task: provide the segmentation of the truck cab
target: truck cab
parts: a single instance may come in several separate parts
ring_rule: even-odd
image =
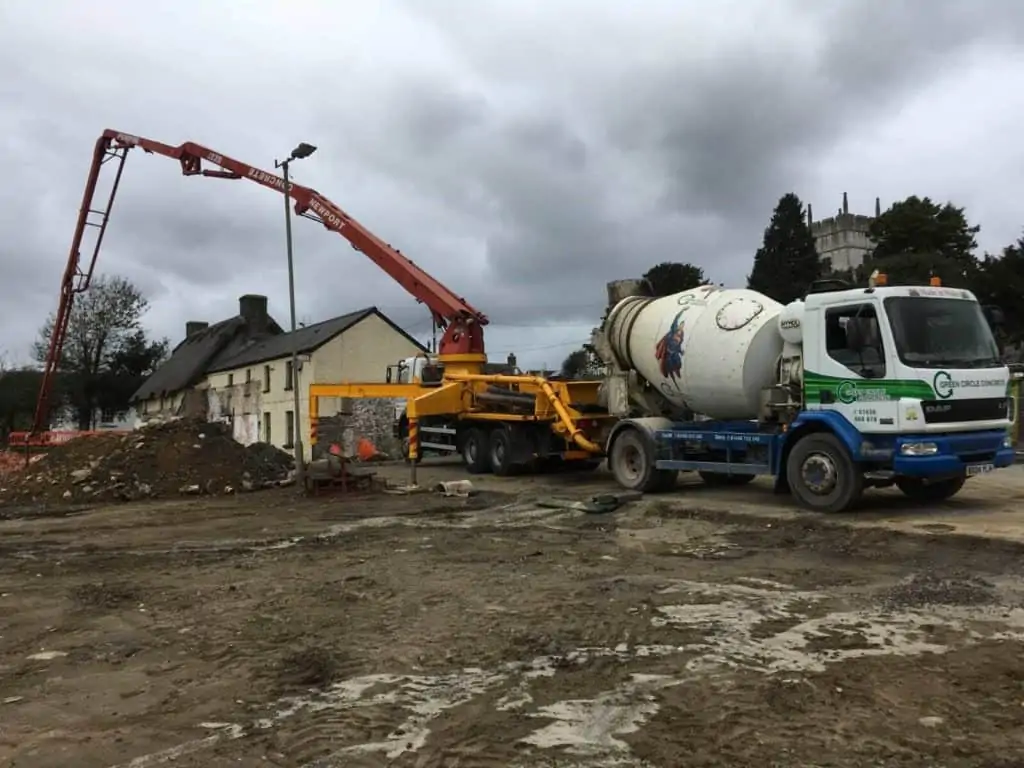
[[[919,432],[923,434],[1006,429],[1010,420],[1009,370],[1002,360],[984,312],[972,293],[965,290],[933,286],[925,287],[882,287],[810,295],[805,302],[801,318],[805,409],[838,411],[861,431],[884,434]]]
[[[1011,464],[1014,456],[1007,436],[1013,413],[1009,368],[1003,363],[987,315],[971,291],[937,285],[914,287],[886,285],[881,275],[868,288],[812,293],[804,301],[791,304],[780,314],[779,326],[789,352],[799,344],[802,372],[802,413],[795,422],[826,424],[865,470],[865,485],[897,485],[907,495],[938,501],[956,493],[966,479]]]

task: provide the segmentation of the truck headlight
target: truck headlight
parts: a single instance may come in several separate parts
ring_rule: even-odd
[[[1014,447],[1014,443],[1013,438],[1009,435],[1005,435],[1003,441],[1003,448],[1010,448]]]
[[[900,446],[900,454],[906,456],[928,456],[938,454],[938,445],[933,442],[914,442],[912,443],[905,443]]]

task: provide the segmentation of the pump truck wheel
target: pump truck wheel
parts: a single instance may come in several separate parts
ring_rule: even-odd
[[[473,426],[463,435],[461,452],[466,471],[470,474],[484,474],[491,468],[488,435],[481,429]]]
[[[617,482],[626,489],[643,492],[664,492],[674,488],[679,473],[669,470],[658,470],[655,466],[655,458],[653,446],[637,428],[628,428],[615,438],[611,448],[608,464]]]
[[[508,476],[514,473],[516,466],[512,461],[513,455],[513,448],[508,430],[499,427],[492,430],[489,439],[489,456],[491,471],[498,476]]]
[[[847,510],[860,499],[864,486],[863,475],[841,441],[832,433],[812,433],[799,439],[790,452],[786,468],[787,478],[791,492],[798,502],[809,510],[828,513],[839,513]]]
[[[896,484],[900,491],[913,500],[921,502],[939,502],[950,498],[960,491],[967,480],[963,477],[955,477],[943,480],[927,483],[917,478],[897,478]]]

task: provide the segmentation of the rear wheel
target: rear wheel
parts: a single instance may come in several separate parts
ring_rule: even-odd
[[[934,482],[927,483],[917,478],[900,478],[896,480],[896,485],[907,497],[919,502],[939,502],[950,498],[957,494],[965,484],[966,479],[962,476]]]
[[[678,475],[676,471],[656,469],[653,449],[637,428],[629,428],[618,436],[613,443],[608,462],[612,473],[619,485],[629,490],[644,492],[663,492],[674,488]]]
[[[861,498],[865,481],[862,473],[841,441],[830,433],[814,433],[799,439],[789,455],[786,468],[787,478],[792,494],[802,506],[813,511],[835,513],[846,511]]]
[[[467,430],[463,438],[461,452],[466,471],[471,474],[484,474],[490,469],[489,452],[489,446],[486,433],[481,429],[474,427]]]
[[[493,474],[500,476],[507,476],[513,474],[516,468],[512,461],[513,451],[510,436],[507,430],[498,427],[491,432],[489,446],[490,464]]]
[[[698,474],[706,485],[714,487],[725,486],[740,486],[748,484],[755,479],[755,475],[749,474],[731,474],[699,471]]]

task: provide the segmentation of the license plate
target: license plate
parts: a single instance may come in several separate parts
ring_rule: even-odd
[[[987,473],[994,469],[994,464],[990,463],[984,463],[982,464],[974,464],[966,466],[966,476],[971,477]]]

